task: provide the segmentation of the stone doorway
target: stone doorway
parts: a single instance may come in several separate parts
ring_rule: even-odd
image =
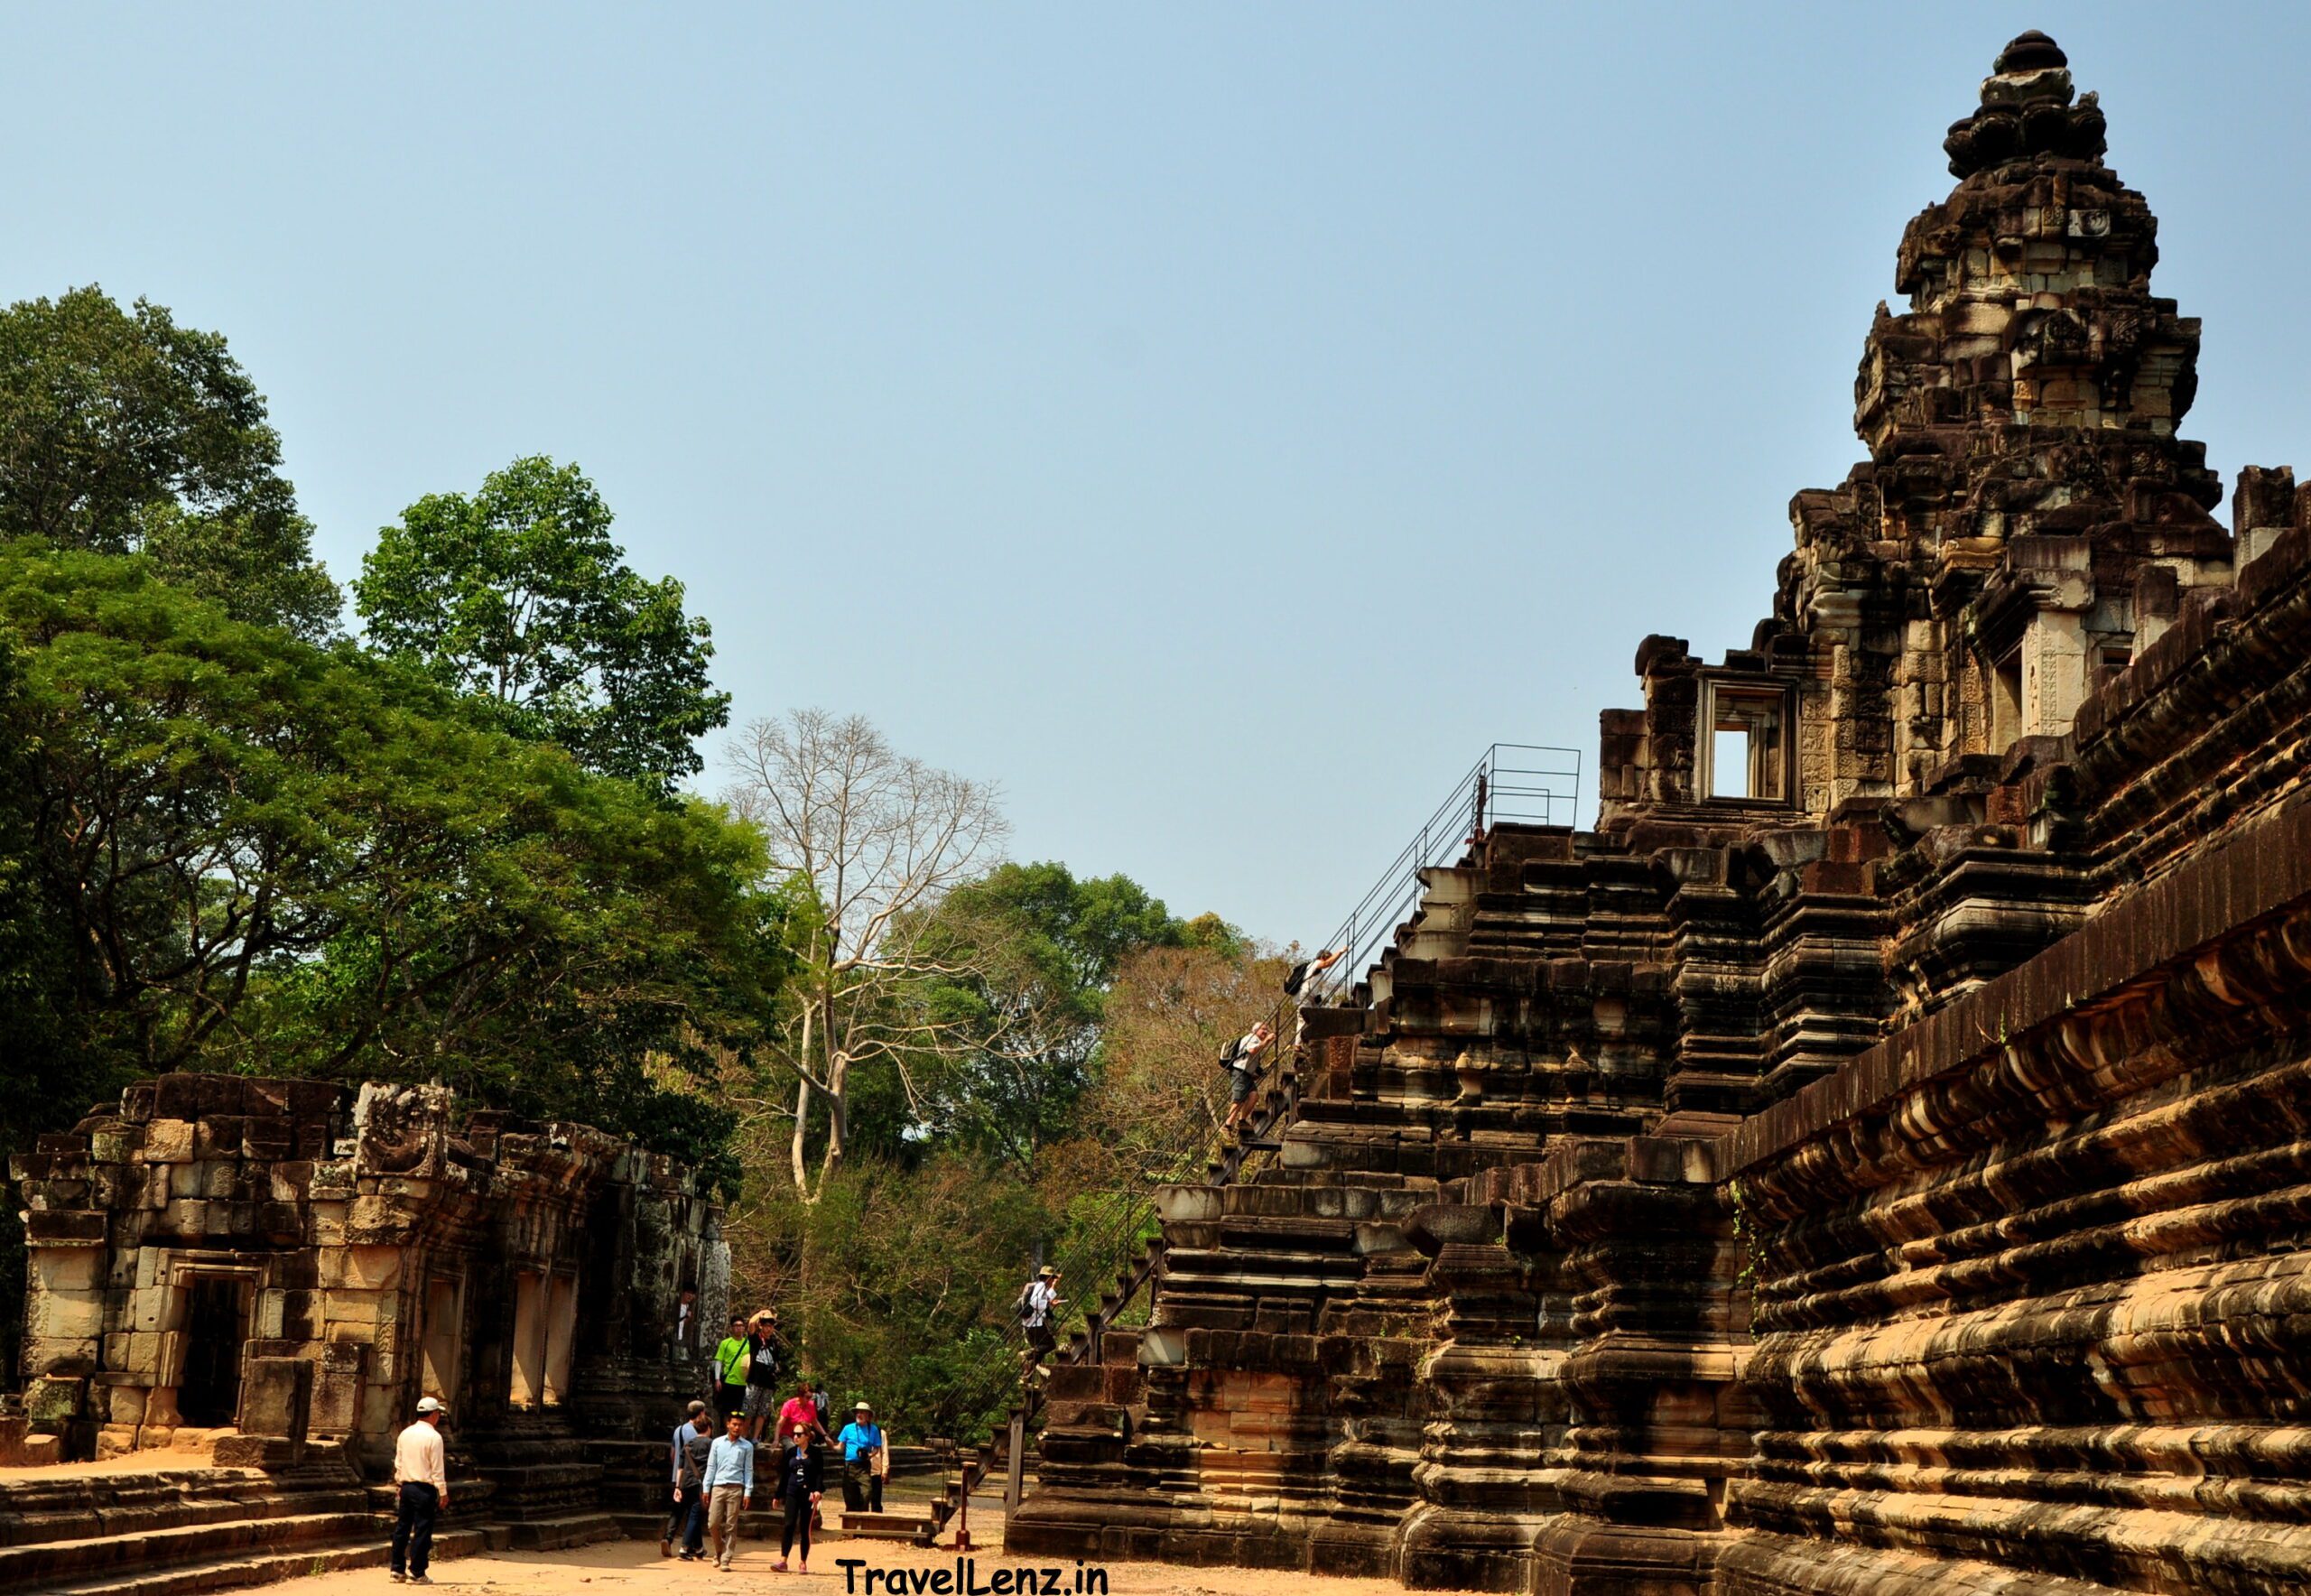
[[[236,1422],[239,1406],[242,1352],[248,1335],[248,1280],[234,1275],[191,1274],[185,1280],[186,1299],[182,1374],[178,1391],[178,1412],[185,1424],[200,1427],[227,1427]]]

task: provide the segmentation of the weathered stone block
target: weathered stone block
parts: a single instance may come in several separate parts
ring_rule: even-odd
[[[84,1379],[48,1378],[42,1377],[27,1381],[24,1393],[25,1415],[35,1424],[51,1426],[65,1423],[79,1415],[84,1406],[87,1383]]]
[[[194,1127],[189,1120],[171,1118],[153,1119],[145,1127],[143,1155],[148,1163],[163,1164],[190,1163],[195,1155]]]

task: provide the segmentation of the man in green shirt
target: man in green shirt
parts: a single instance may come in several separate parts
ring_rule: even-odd
[[[746,1389],[750,1350],[744,1318],[734,1315],[729,1322],[728,1335],[719,1344],[713,1359],[717,1377],[715,1387],[718,1416],[726,1418],[742,1409]]]

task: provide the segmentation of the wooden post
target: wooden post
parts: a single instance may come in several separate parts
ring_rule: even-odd
[[[1010,1418],[1009,1441],[1005,1499],[1007,1514],[1017,1511],[1023,1499],[1024,1489],[1024,1460],[1026,1418],[1024,1404],[1014,1409]]]

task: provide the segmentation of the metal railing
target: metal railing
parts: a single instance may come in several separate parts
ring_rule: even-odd
[[[1454,861],[1497,823],[1576,824],[1581,765],[1579,750],[1548,746],[1492,743],[1323,946],[1344,951],[1344,955],[1310,986],[1319,998],[1332,998],[1353,985],[1377,959],[1382,944],[1417,908],[1424,888],[1422,870]]]
[[[1280,1001],[1269,1021],[1285,1053],[1275,1085],[1263,1090],[1245,1137],[1212,1127],[1197,1101],[1164,1161],[1174,1183],[1202,1175],[1216,1186],[1234,1183],[1253,1149],[1267,1144],[1296,1113],[1299,1061],[1293,1051],[1298,1006],[1332,999],[1360,979],[1382,943],[1417,908],[1424,888],[1422,870],[1453,861],[1499,823],[1574,824],[1578,801],[1582,755],[1573,748],[1497,742],[1488,747],[1323,946],[1347,952],[1295,998]],[[1140,1245],[1156,1217],[1152,1189],[1125,1201],[1116,1220],[1081,1237],[1061,1261],[1063,1281],[1113,1276],[1114,1284],[1095,1304],[1073,1304],[1061,1329],[1080,1321],[1081,1329],[1050,1355],[1053,1366],[1099,1357],[1100,1340],[1161,1279],[1161,1254]],[[973,1405],[983,1414],[1007,1406],[1031,1424],[1041,1408],[1041,1389],[1026,1377],[1025,1334],[1014,1321]]]

